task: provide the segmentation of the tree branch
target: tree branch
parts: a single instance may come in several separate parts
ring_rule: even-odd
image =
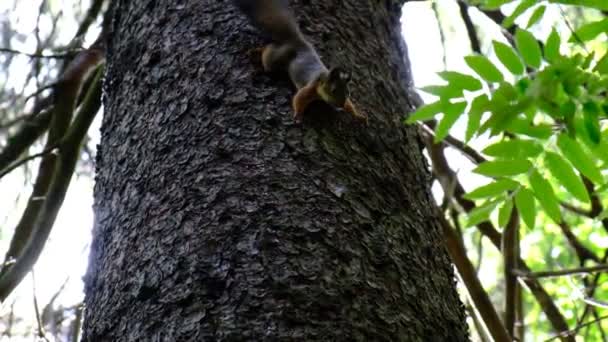
[[[567,269],[551,271],[530,272],[517,269],[513,271],[518,277],[526,279],[537,278],[535,279],[542,278],[557,277],[569,275],[590,274],[588,273],[608,271],[608,265],[603,264],[589,267],[583,267]]]
[[[449,166],[443,152],[443,144],[434,144],[431,137],[427,136],[424,140],[432,161],[433,171],[446,192],[447,190],[446,186],[452,186],[454,199],[467,213],[476,207],[473,201],[468,200],[463,197],[465,193],[464,189],[458,180],[454,172]],[[552,326],[555,331],[564,331],[569,329],[565,319],[549,295],[536,279],[522,279],[537,301],[546,315]],[[501,235],[490,222],[486,221],[476,225],[480,232],[488,238],[496,248],[500,249],[501,243]],[[529,270],[524,261],[518,258],[517,262],[520,268],[524,270]],[[566,341],[574,341],[574,338],[567,338]]]
[[[510,336],[502,323],[487,294],[479,280],[476,274],[476,270],[466,255],[466,250],[464,246],[460,241],[454,230],[447,221],[442,213],[438,212],[438,218],[442,225],[445,242],[447,249],[476,308],[479,312],[480,316],[491,335],[494,341],[511,341]]]
[[[461,153],[471,161],[475,164],[479,164],[484,162],[487,160],[481,154],[460,140],[448,134],[443,140],[447,144]],[[436,120],[431,120],[426,122],[421,125],[424,131],[434,137],[435,135],[434,130],[436,126]]]
[[[49,110],[42,113],[31,120],[24,122],[20,129],[16,134],[9,138],[5,147],[0,153],[0,170],[4,170],[6,168],[12,163],[46,131],[51,120],[53,110]]]
[[[582,244],[574,234],[570,228],[570,226],[562,220],[562,222],[558,224],[570,246],[574,249],[576,253],[580,263],[583,264],[585,260],[592,260],[598,263],[600,263],[599,257],[589,249]]]
[[[32,58],[41,58],[58,59],[62,59],[70,57],[70,53],[57,54],[53,55],[46,55],[38,53],[29,53],[16,50],[13,49],[0,47],[0,52],[5,53],[15,54],[22,55]]]
[[[19,241],[14,255],[7,255],[7,259],[16,258],[15,263],[3,268],[0,278],[0,301],[4,301],[9,294],[18,284],[36,262],[49,235],[55,219],[63,201],[77,161],[81,142],[89,126],[101,104],[101,71],[97,71],[96,80],[88,91],[85,99],[72,126],[69,130],[65,127],[66,132],[58,157],[58,164],[53,157],[52,181],[48,187],[45,200],[37,203],[38,209],[31,213],[31,217],[27,217],[30,225],[22,227],[26,233],[21,233],[21,237],[26,237],[25,241]],[[90,67],[94,67],[104,57],[100,54],[93,54],[97,60],[95,64],[87,62]],[[74,83],[67,83],[66,89],[73,90],[78,88]],[[11,242],[12,247],[17,231]],[[75,93],[70,96],[75,101]],[[28,206],[33,203],[31,198]],[[49,142],[52,137],[49,132]]]
[[[58,144],[56,144],[38,153],[23,158],[18,161],[15,162],[5,169],[0,172],[0,179],[18,167],[31,160],[45,155],[49,153],[52,153],[58,146]]]
[[[457,3],[459,7],[461,17],[465,25],[471,46],[473,52],[481,54],[481,46],[477,32],[476,28],[472,20],[468,11],[469,7],[467,3],[462,0],[458,0]]]
[[[504,318],[506,329],[510,336],[514,336],[516,316],[516,303],[517,281],[517,277],[513,274],[513,270],[518,268],[517,261],[519,258],[519,241],[518,237],[519,221],[519,216],[516,208],[513,208],[508,222],[505,228],[501,239],[502,243],[501,247],[503,255],[505,286],[505,313]]]
[[[606,315],[585,323],[580,324],[578,325],[574,328],[570,330],[566,330],[559,333],[544,341],[546,342],[561,338],[571,337],[575,335],[581,328],[595,323],[608,318],[608,315]]]

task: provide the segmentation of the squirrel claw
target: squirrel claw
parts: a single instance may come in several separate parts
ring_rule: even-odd
[[[302,115],[303,113],[295,111],[293,117],[294,122],[297,124],[298,124],[302,123],[303,115]]]

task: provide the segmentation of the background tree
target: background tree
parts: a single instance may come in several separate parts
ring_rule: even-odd
[[[10,242],[6,238],[5,260],[0,269],[0,300],[4,302],[38,259],[50,233],[81,155],[81,145],[92,121],[100,107],[101,85],[101,69],[96,67],[103,61],[103,46],[98,27],[100,15],[104,8],[104,1],[94,1],[83,8],[75,7],[65,10],[43,0],[36,12],[21,3],[14,3],[10,9],[3,9],[2,78],[3,89],[0,94],[2,110],[0,120],[4,138],[0,156],[0,175],[3,190],[16,189],[13,169],[27,166],[30,161],[40,161],[34,175],[25,167],[25,191],[32,192],[25,201],[16,200],[18,208],[23,210],[20,217],[8,211],[5,226],[14,224]],[[48,336],[65,336],[78,328],[70,328],[72,318],[80,315],[79,304],[65,308],[54,302],[67,285],[66,281],[55,288],[44,288],[46,304],[38,306],[38,299],[34,296],[36,335],[46,337],[45,326],[49,332]],[[4,305],[6,316],[0,331],[11,340],[24,333],[21,317],[13,312],[15,301],[10,306]],[[2,201],[8,208],[11,198],[3,196]],[[74,30],[65,29],[60,37],[58,29],[71,26]],[[83,48],[83,40],[89,40],[90,49]],[[80,170],[87,170],[85,157]],[[74,16],[80,17],[79,23],[74,21]],[[29,74],[26,67],[31,67]]]

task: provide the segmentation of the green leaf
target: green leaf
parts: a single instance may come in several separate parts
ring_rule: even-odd
[[[533,35],[529,32],[521,29],[517,29],[515,35],[515,40],[517,49],[526,64],[536,69],[540,68],[542,52],[539,45],[537,41]]]
[[[577,110],[576,104],[572,100],[568,100],[567,102],[561,105],[559,110],[560,114],[563,118],[564,122],[565,122],[568,133],[570,136],[574,136],[576,134],[576,130],[574,122],[576,110]]]
[[[483,6],[484,9],[498,9],[503,5],[515,1],[513,0],[487,0]]]
[[[596,218],[596,220],[600,221],[608,218],[608,207],[601,212],[600,213]]]
[[[597,184],[603,184],[604,182],[603,177],[593,161],[589,156],[577,142],[571,139],[565,134],[561,133],[558,138],[557,145],[566,158],[584,175]]]
[[[500,227],[505,227],[507,224],[511,215],[511,214],[513,207],[513,200],[510,198],[508,198],[499,209],[498,218],[498,223]]]
[[[608,74],[608,51],[597,63],[593,70],[594,71],[604,75],[607,74]]]
[[[460,102],[451,104],[446,108],[444,110],[444,114],[442,118],[438,124],[435,130],[435,136],[434,140],[436,144],[448,135],[449,130],[454,124],[459,117],[463,114],[467,104],[466,102]]]
[[[406,123],[409,124],[413,123],[417,121],[423,121],[432,119],[436,115],[444,111],[444,109],[449,103],[442,101],[436,101],[436,102],[419,107],[418,109],[407,118]]]
[[[526,28],[529,28],[534,25],[542,18],[544,14],[546,9],[546,5],[541,5],[536,8],[530,17],[526,26]]]
[[[545,157],[546,165],[551,173],[560,183],[565,189],[575,197],[582,202],[587,203],[590,201],[588,193],[581,179],[574,171],[571,165],[564,160],[559,154],[547,151]]]
[[[594,102],[589,101],[583,104],[583,114],[585,130],[590,141],[597,145],[600,143],[601,136],[599,118],[599,114],[601,110],[598,105]]]
[[[524,13],[528,9],[536,4],[536,0],[522,0],[519,4],[509,16],[504,19],[502,23],[502,27],[507,29],[511,27],[514,23],[515,20]]]
[[[432,85],[430,86],[421,87],[420,90],[425,92],[439,97],[443,100],[448,100],[454,98],[460,98],[464,96],[462,89],[461,89],[447,85],[447,86]]]
[[[495,197],[499,195],[503,195],[507,191],[511,191],[515,189],[520,185],[518,182],[508,179],[500,179],[493,182],[479,187],[463,196],[464,197],[471,200],[476,199],[488,197]]]
[[[468,216],[467,221],[465,225],[467,227],[473,226],[485,221],[489,221],[489,217],[492,212],[501,201],[490,201],[492,202],[487,202],[482,205],[475,208],[469,212],[467,216]]]
[[[580,134],[577,136],[586,146],[590,152],[593,159],[598,159],[604,163],[603,169],[608,169],[608,130],[604,130],[601,134],[601,138],[599,144],[597,144],[590,140],[585,128],[584,119],[579,117],[575,122],[577,132],[585,132],[585,134]]]
[[[515,75],[522,75],[525,69],[523,64],[520,58],[514,50],[514,49],[507,45],[497,41],[493,41],[494,50],[497,56],[500,61],[511,73]]]
[[[581,66],[582,69],[588,69],[591,64],[591,63],[595,58],[595,51],[591,51],[585,58]]]
[[[495,143],[485,148],[482,152],[489,156],[510,159],[517,159],[533,157],[537,156],[543,151],[543,147],[531,140],[526,140],[515,139],[511,140],[506,140]]]
[[[535,219],[536,213],[534,197],[532,192],[526,188],[522,188],[515,194],[515,204],[524,222],[530,229],[534,228],[535,224]]]
[[[605,184],[600,187],[596,189],[596,193],[599,194],[608,190],[608,183]],[[607,211],[608,209],[608,208],[606,209]]]
[[[608,32],[608,18],[602,20],[589,23],[584,25],[580,27],[573,33],[569,39],[569,42],[576,42],[579,40],[585,42],[593,39],[602,33]]]
[[[491,177],[512,176],[527,172],[532,168],[532,164],[528,160],[524,159],[518,160],[500,161],[487,161],[480,164],[472,171],[474,172],[483,175]]]
[[[499,70],[489,59],[484,56],[478,55],[465,56],[465,61],[469,67],[477,73],[480,77],[489,82],[501,82],[503,79],[503,75]]]
[[[553,135],[553,130],[551,125],[547,124],[543,124],[533,125],[530,121],[523,119],[516,118],[508,127],[508,131],[517,134],[521,134],[525,135],[542,140],[546,140]]]
[[[540,175],[537,171],[533,171],[529,178],[530,184],[534,192],[536,198],[545,210],[548,216],[552,218],[556,223],[561,223],[561,213],[559,208],[559,204],[552,187],[547,180]]]
[[[546,60],[552,63],[556,63],[560,56],[560,44],[561,44],[559,35],[554,28],[549,36],[545,45],[544,54]]]
[[[509,127],[513,121],[517,120],[520,114],[528,110],[528,109],[532,103],[533,99],[529,97],[524,97],[518,96],[517,90],[511,85],[505,82],[502,82],[499,88],[494,92],[493,97],[489,105],[489,109],[492,114],[482,125],[478,134],[481,134],[491,128],[491,136],[501,133]]]
[[[514,86],[518,91],[521,94],[526,94],[526,93],[530,86],[532,82],[529,80],[531,79],[523,78],[516,82]]]
[[[519,94],[517,90],[513,85],[508,82],[500,82],[500,86],[496,89],[493,95],[493,101],[494,101],[500,98],[501,105],[506,104],[510,104],[513,102],[518,100]]]
[[[559,3],[563,4],[581,6],[595,8],[601,10],[608,10],[608,3],[604,0],[550,0],[550,2],[555,3]]]
[[[457,72],[451,71],[444,71],[437,73],[441,78],[449,82],[449,86],[470,91],[476,91],[482,89],[482,83],[476,78],[472,76],[465,74]]]
[[[465,140],[468,142],[473,136],[476,132],[480,126],[482,115],[488,110],[489,100],[487,94],[482,94],[475,98],[472,102],[469,111],[468,116],[467,127],[465,135]]]

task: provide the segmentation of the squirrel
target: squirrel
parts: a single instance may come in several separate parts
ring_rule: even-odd
[[[330,69],[325,66],[313,45],[304,36],[290,11],[287,0],[232,0],[237,8],[246,15],[255,26],[270,35],[272,43],[261,48],[261,57],[263,69],[268,72],[286,71],[297,90],[292,100],[295,121],[300,122],[308,105],[317,100],[321,100],[336,108],[341,108],[352,115],[357,119],[364,121],[367,125],[367,116],[358,112],[349,97],[350,74],[338,66]]]

